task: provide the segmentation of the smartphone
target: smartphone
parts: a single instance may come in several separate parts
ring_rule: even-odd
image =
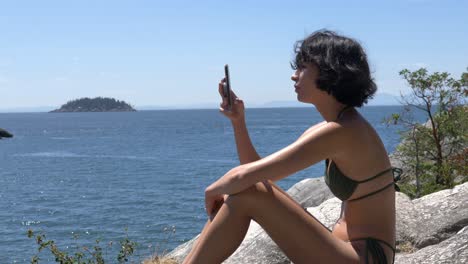
[[[228,102],[227,110],[230,111],[231,111],[233,103],[233,98],[232,98],[230,81],[229,68],[228,64],[227,63],[224,67],[225,73],[225,84],[223,88],[224,88],[224,97],[226,97]]]

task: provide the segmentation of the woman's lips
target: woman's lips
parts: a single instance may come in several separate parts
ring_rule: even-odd
[[[301,88],[295,85],[294,88],[295,86],[295,91],[299,90]]]

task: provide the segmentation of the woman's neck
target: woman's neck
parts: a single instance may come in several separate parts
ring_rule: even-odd
[[[346,105],[337,102],[335,103],[327,103],[319,105],[316,105],[316,108],[324,119],[325,121],[329,122],[336,121],[338,117],[338,116],[346,106]]]

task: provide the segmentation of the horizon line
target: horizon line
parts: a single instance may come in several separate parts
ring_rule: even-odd
[[[207,107],[189,107],[166,106],[168,107],[160,106],[147,106],[148,108],[139,109],[137,106],[135,109],[137,112],[146,111],[170,111],[175,110],[173,111],[182,110],[219,110],[215,107],[211,108]],[[38,111],[31,110],[27,110],[29,107],[22,108],[10,108],[0,109],[0,114],[16,113],[20,114],[21,113],[50,113],[55,108],[50,108],[50,110],[36,110]],[[305,105],[303,106],[293,106],[295,105],[287,106],[252,106],[248,109],[274,109],[285,108],[283,109],[292,108],[316,108],[312,105]],[[378,104],[374,105],[366,105],[357,108],[374,107],[389,107],[402,106],[402,104]],[[66,113],[101,113],[114,112],[110,111],[94,112],[91,111],[87,112],[63,112]],[[129,111],[116,111],[113,113],[122,112],[131,112]],[[42,108],[42,107],[30,107],[31,108]],[[50,107],[43,107],[48,109]]]

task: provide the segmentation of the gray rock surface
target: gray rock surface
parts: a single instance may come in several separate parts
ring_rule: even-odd
[[[443,190],[411,201],[407,196],[401,193],[397,193],[396,205],[397,211],[397,244],[405,242],[409,242],[417,249],[438,243],[452,236],[464,227],[468,225],[468,182],[454,187],[453,189]]]
[[[461,230],[453,236],[442,242],[438,244],[426,247],[414,253],[410,254],[397,254],[395,261],[395,263],[402,264],[432,264],[436,263],[453,264],[457,264],[468,263],[468,225]]]
[[[313,178],[305,179],[297,183],[290,188],[287,192],[290,196],[294,198],[302,207],[311,207],[319,205],[323,202],[329,199],[334,197],[334,196],[326,185],[323,177],[318,178]]]
[[[468,243],[468,232],[466,227],[468,223],[468,182],[450,190],[446,190],[431,194],[418,199],[412,200],[402,193],[397,193],[396,197],[397,237],[397,248],[404,248],[408,251],[408,245],[416,253],[397,253],[396,263],[467,263],[465,262],[455,262],[459,259],[466,260]],[[342,202],[336,198],[328,199],[331,195],[322,179],[310,179],[299,182],[287,192],[302,205],[308,207],[307,211],[330,229],[339,217]],[[259,225],[252,221],[246,237],[234,254],[223,263],[228,264],[247,263],[272,264],[291,263],[288,259]],[[173,250],[169,255],[181,262],[188,253],[197,237]],[[428,257],[432,252],[436,252],[440,256]]]

